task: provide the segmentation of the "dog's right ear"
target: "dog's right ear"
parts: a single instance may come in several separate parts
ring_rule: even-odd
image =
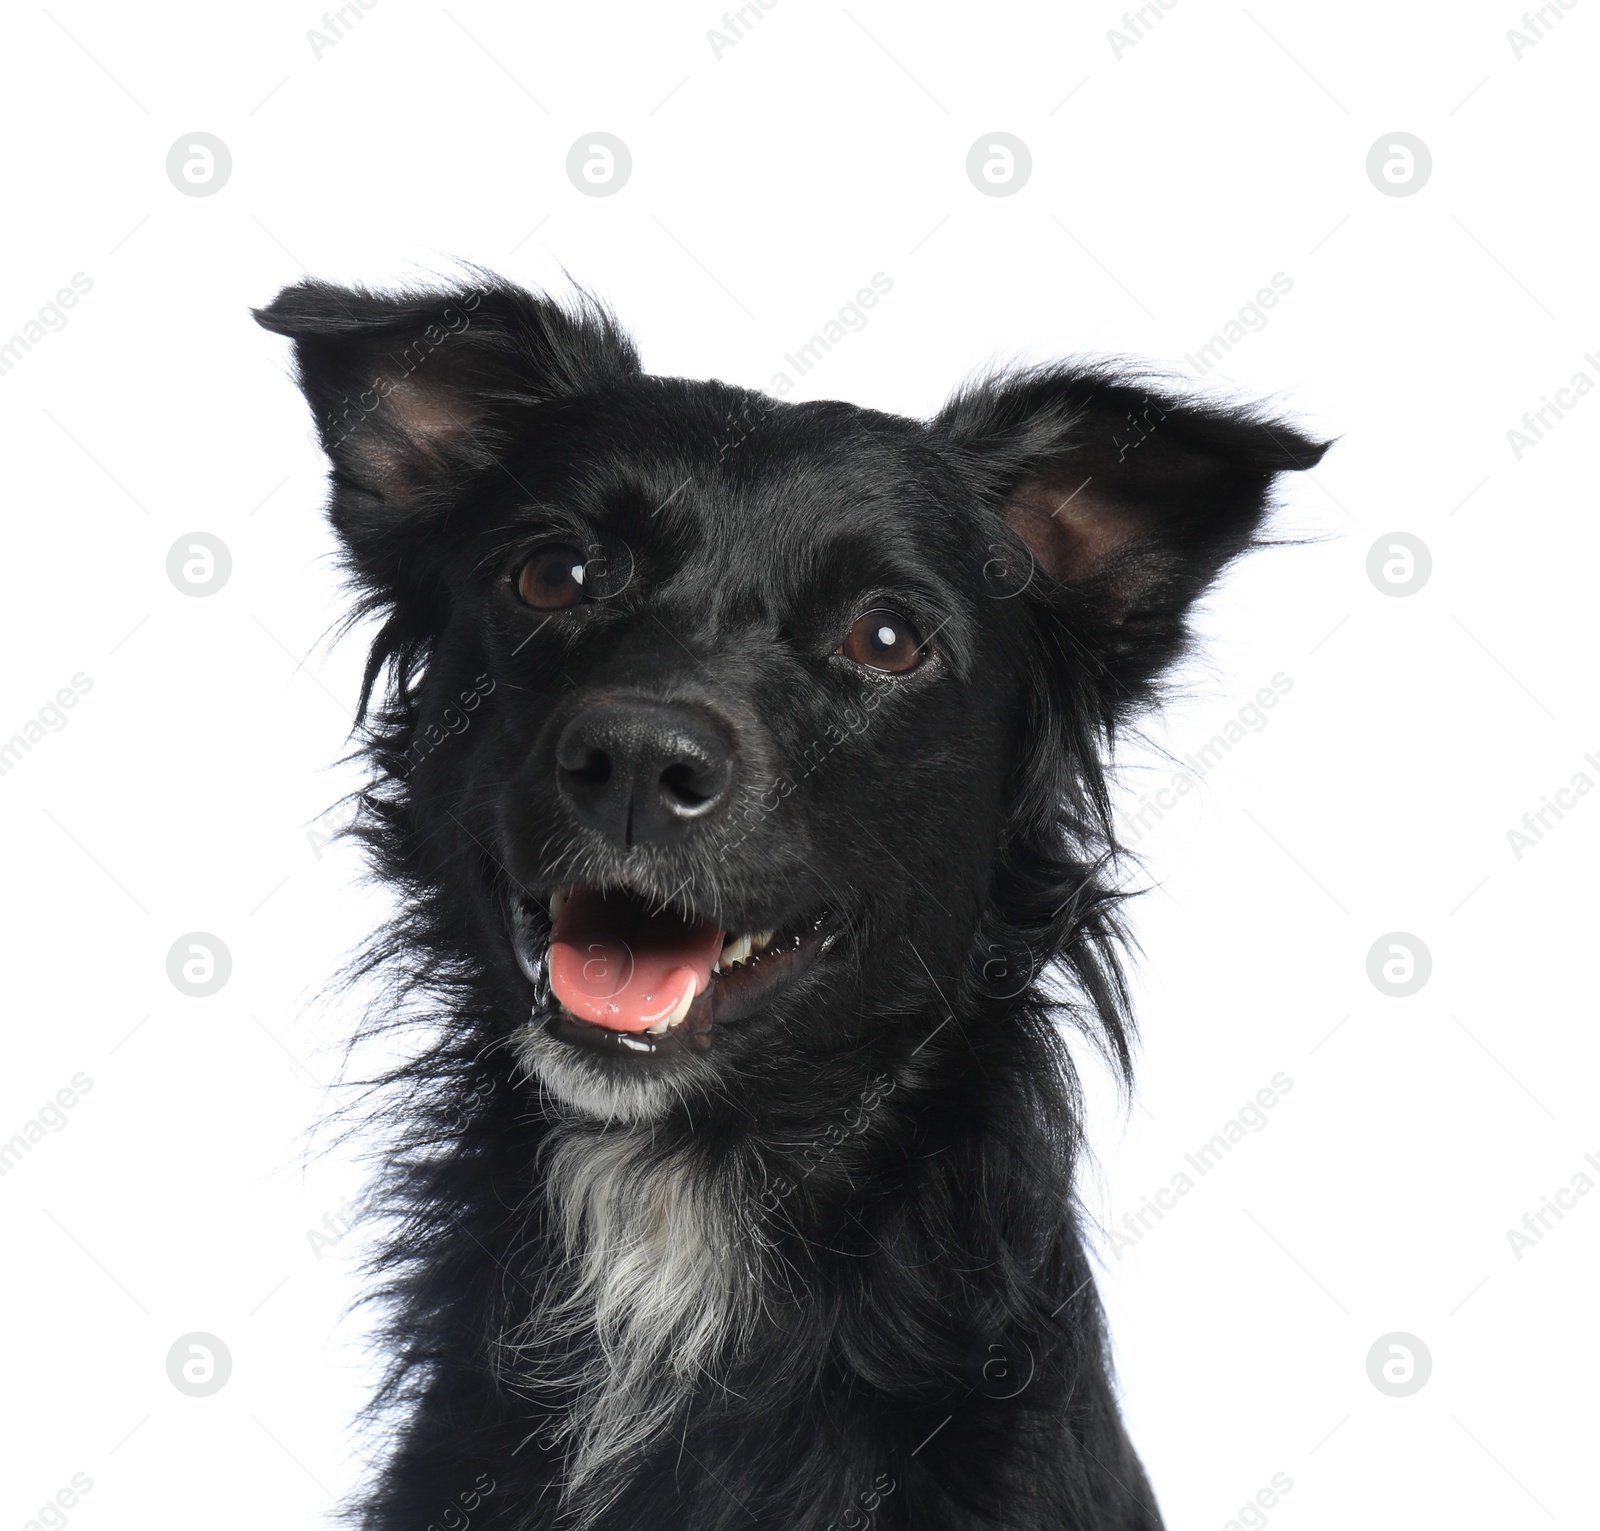
[[[362,538],[424,506],[432,488],[458,472],[484,467],[506,446],[520,415],[549,400],[592,392],[641,370],[633,344],[603,309],[588,299],[569,309],[487,275],[480,284],[443,291],[380,293],[307,279],[284,290],[254,316],[264,328],[293,340],[299,380],[333,469],[334,494],[329,513],[360,562]]]

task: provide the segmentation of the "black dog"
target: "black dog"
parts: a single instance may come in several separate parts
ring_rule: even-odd
[[[1159,1527],[1161,1518],[1116,1409],[1098,1303],[1073,1204],[1078,1092],[1059,1024],[1076,1023],[1125,1071],[1130,1057],[1103,757],[1184,642],[1187,608],[1258,529],[1276,472],[1314,465],[1324,448],[1262,412],[1220,407],[1103,367],[1047,367],[973,384],[926,424],[837,403],[786,404],[733,386],[644,375],[631,341],[592,303],[564,308],[487,277],[473,290],[385,296],[303,281],[257,316],[295,344],[300,377],[333,464],[331,514],[367,613],[382,617],[366,674],[363,744],[374,772],[357,828],[410,908],[373,957],[398,960],[410,998],[433,1006],[432,1044],[396,1075],[385,1282],[395,1366],[377,1409],[402,1411],[399,1439],[359,1518],[372,1531],[452,1527],[726,1528],[1101,1531]]]

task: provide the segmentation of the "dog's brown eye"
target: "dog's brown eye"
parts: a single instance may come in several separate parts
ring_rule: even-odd
[[[522,602],[536,609],[554,611],[575,607],[584,600],[584,554],[570,545],[552,545],[539,550],[522,565],[517,577],[517,592]]]
[[[888,673],[901,674],[914,668],[925,658],[926,646],[916,628],[904,617],[890,611],[878,610],[867,613],[856,620],[838,651],[857,664]]]

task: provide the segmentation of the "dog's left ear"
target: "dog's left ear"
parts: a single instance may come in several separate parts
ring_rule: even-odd
[[[1261,411],[1183,398],[1169,387],[1144,387],[1102,369],[1059,367],[979,383],[960,392],[934,421],[979,475],[980,491],[1024,544],[1046,583],[1095,630],[1101,662],[1122,682],[1136,686],[1170,661],[1182,645],[1189,608],[1227,562],[1249,546],[1268,508],[1272,482],[1280,471],[1311,468],[1328,446]]]

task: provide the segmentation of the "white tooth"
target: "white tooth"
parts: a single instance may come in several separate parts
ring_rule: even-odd
[[[750,936],[744,935],[726,943],[722,951],[719,966],[726,968],[747,960],[752,952],[752,941]]]
[[[687,986],[683,996],[673,1012],[653,1026],[647,1029],[647,1035],[662,1035],[683,1020],[695,998],[694,985]]]
[[[771,942],[775,934],[775,930],[769,930],[749,937],[753,950],[758,952],[764,950]]]
[[[558,916],[569,894],[569,887],[556,888],[549,896],[548,911],[552,921]]]

